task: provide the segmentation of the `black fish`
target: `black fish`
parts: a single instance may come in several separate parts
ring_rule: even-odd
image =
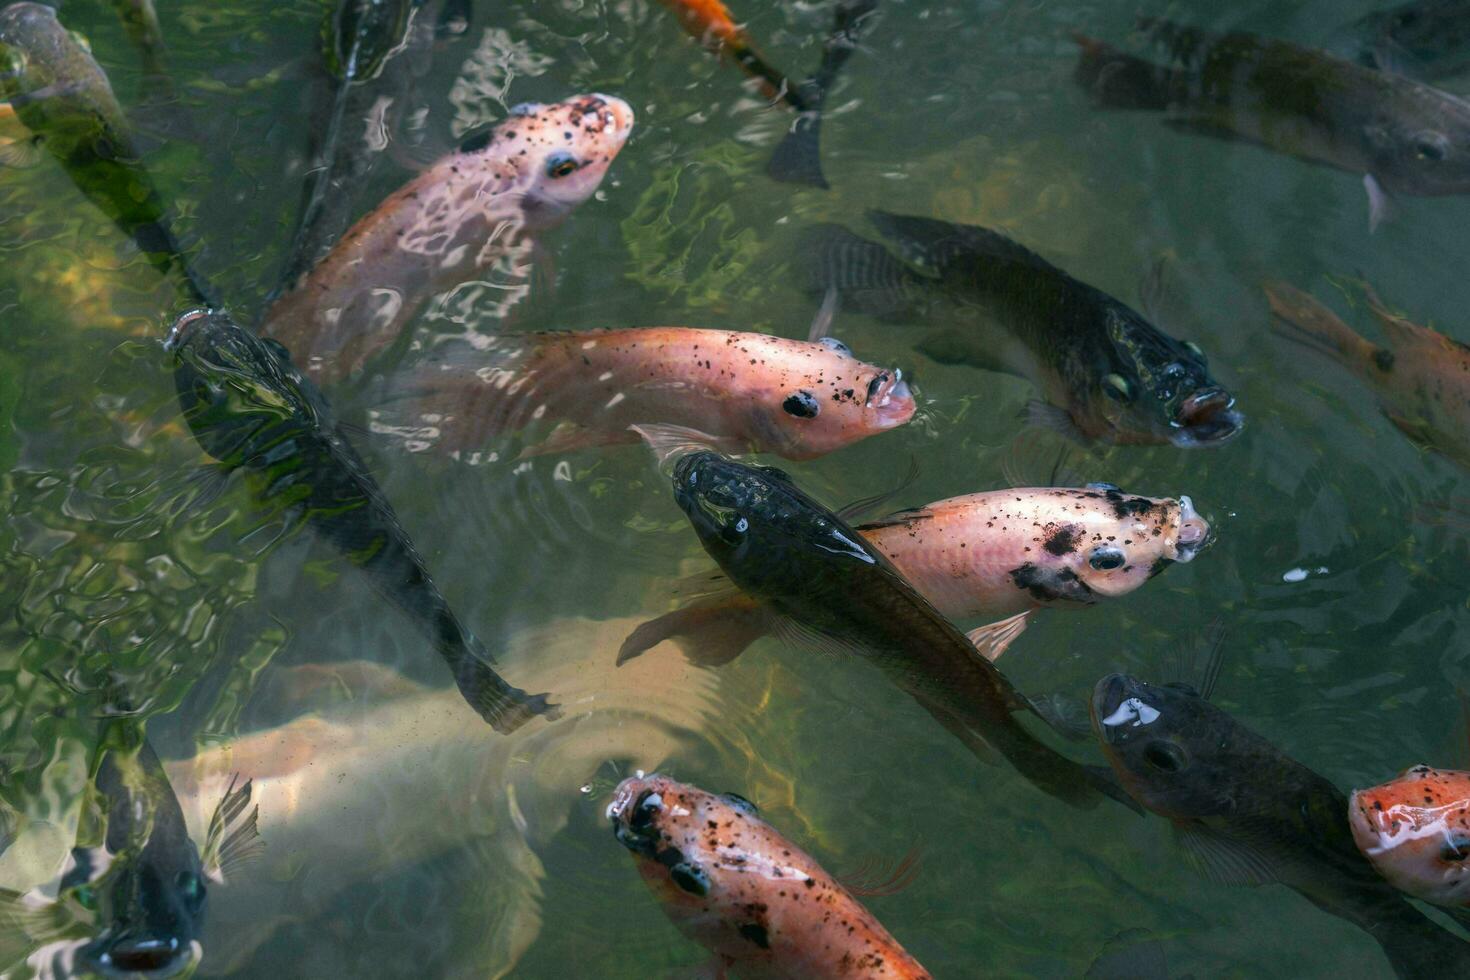
[[[211,288],[193,272],[169,226],[165,208],[133,144],[126,121],[105,74],[84,47],[58,21],[54,9],[26,1],[0,9],[0,99],[7,99],[40,147],[57,159],[81,192],[135,242],[148,261],[166,277],[178,275],[180,285],[194,303],[213,304]]]
[[[847,306],[885,317],[921,316],[932,299],[943,296],[945,309],[932,311],[932,319],[975,321],[941,330],[921,343],[920,350],[941,363],[963,363],[1026,377],[1041,391],[1047,403],[1033,405],[1032,419],[1080,439],[1119,443],[1171,443],[1179,447],[1216,446],[1238,433],[1244,421],[1231,395],[1211,378],[1203,351],[1197,345],[1171,337],[1119,300],[1071,276],[1003,235],[981,227],[870,210],[869,218],[900,251],[903,261],[882,246],[834,225],[810,230],[805,251],[813,287],[820,293],[834,288]]]
[[[257,809],[250,807],[251,783],[229,790],[213,816],[202,852],[189,836],[178,800],[151,745],[144,741],[137,748],[105,744],[92,788],[97,826],[89,826],[87,811],[52,901],[0,889],[0,931],[13,933],[8,949],[34,951],[46,975],[65,976],[83,974],[159,978],[172,977],[191,971],[199,962],[209,883],[219,883],[263,847],[256,828]]]
[[[803,493],[779,470],[746,466],[705,450],[680,457],[673,471],[674,494],[707,551],[742,592],[768,606],[780,621],[778,632],[818,645],[854,651],[877,666],[980,758],[989,759],[996,750],[1043,791],[1077,806],[1095,805],[1099,791],[1122,798],[1105,772],[1071,761],[1027,731],[1020,719],[1028,714],[1041,721],[1033,706],[966,638],[906,582],[889,561],[844,520]]]
[[[1103,106],[1164,111],[1169,124],[1194,133],[1253,142],[1283,153],[1364,175],[1373,227],[1384,217],[1389,192],[1426,196],[1470,194],[1470,103],[1408,78],[1375,70],[1288,42],[1242,33],[1218,35],[1161,21],[1142,22],[1169,51],[1168,64],[1157,64],[1116,50],[1101,42],[1077,36],[1082,51],[1075,77]]]
[[[1186,684],[1153,685],[1115,673],[1097,683],[1092,702],[1093,728],[1124,788],[1144,807],[1172,821],[1179,840],[1195,864],[1214,880],[1239,884],[1277,882],[1293,889],[1319,908],[1361,927],[1378,941],[1396,973],[1403,978],[1470,976],[1470,945],[1429,920],[1377,874],[1357,849],[1350,829],[1347,798],[1335,786],[1241,724]]]
[[[243,468],[257,472],[263,480],[260,501],[296,515],[367,575],[376,590],[410,617],[444,658],[467,702],[499,732],[511,732],[536,715],[555,712],[544,695],[530,696],[505,682],[489,665],[490,655],[453,613],[368,468],[341,432],[327,401],[295,367],[280,343],[255,337],[222,312],[198,310],[184,314],[174,324],[165,345],[175,356],[175,382],[184,416],[201,447],[228,471]]]
[[[824,44],[823,54],[816,73],[800,86],[802,106],[788,133],[777,147],[768,163],[767,174],[777,181],[810,184],[824,189],[830,187],[821,169],[819,136],[822,112],[827,94],[842,68],[856,47],[866,21],[877,8],[877,0],[837,0],[834,27]]]

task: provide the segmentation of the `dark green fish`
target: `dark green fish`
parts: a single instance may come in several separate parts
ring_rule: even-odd
[[[212,817],[203,850],[189,837],[180,804],[153,749],[145,740],[138,747],[104,745],[91,792],[95,817],[84,815],[74,847],[51,894],[0,890],[0,927],[7,950],[25,950],[40,976],[173,977],[190,973],[200,962],[209,884],[219,884],[264,846],[256,830],[257,810],[250,807],[251,783],[230,789]]]
[[[130,138],[127,122],[105,75],[83,45],[60,24],[52,8],[25,1],[0,9],[0,99],[7,99],[36,143],[60,162],[81,192],[128,235],[157,270],[167,277],[179,276],[180,285],[194,302],[214,305],[211,290],[191,269],[167,222],[166,210]]]
[[[905,581],[889,561],[839,516],[807,496],[777,469],[749,467],[708,451],[694,451],[677,460],[673,474],[675,496],[708,553],[741,591],[767,605],[779,621],[778,634],[817,646],[855,652],[877,666],[980,758],[990,760],[996,750],[1041,790],[1076,806],[1094,806],[1100,792],[1122,798],[1106,772],[1073,762],[1033,735],[1021,722],[1025,715],[1042,722],[1031,702],[946,619]]]
[[[1046,403],[1032,403],[1031,420],[1085,441],[1215,447],[1238,433],[1244,421],[1231,394],[1212,379],[1202,349],[1168,335],[1119,300],[1074,278],[1003,235],[981,227],[871,210],[868,216],[908,263],[881,246],[836,226],[819,226],[810,232],[806,254],[817,291],[835,289],[845,305],[878,315],[963,322],[926,338],[918,349],[941,363],[963,363],[1025,377],[1041,391]]]
[[[1283,153],[1363,175],[1370,201],[1370,221],[1375,228],[1386,212],[1386,193],[1429,196],[1470,194],[1470,102],[1400,75],[1381,72],[1283,41],[1242,33],[1218,35],[1161,21],[1142,22],[1168,50],[1168,63],[1157,64],[1119,51],[1102,42],[1077,35],[1082,51],[1075,78],[1104,106],[1162,111],[1171,126],[1202,134],[1257,143]]]
[[[1428,79],[1443,78],[1461,73],[1470,67],[1470,0],[1412,0],[1406,3],[1367,15],[1354,22],[1352,31],[1359,41],[1357,60],[1368,67]]]
[[[1406,978],[1470,976],[1470,945],[1425,917],[1371,867],[1356,847],[1348,822],[1348,799],[1332,784],[1238,722],[1186,684],[1153,685],[1114,673],[1097,683],[1091,705],[1094,731],[1125,790],[1145,808],[1170,820],[1188,857],[1213,880],[1238,884],[1276,882],[1293,889],[1322,910],[1355,924],[1377,939],[1397,975]]]
[[[220,311],[197,310],[184,314],[174,324],[164,345],[175,357],[175,382],[184,416],[201,447],[227,471],[246,469],[260,475],[259,502],[300,520],[365,573],[375,589],[412,619],[447,663],[465,700],[496,730],[508,734],[538,714],[555,714],[544,695],[531,696],[505,682],[489,665],[490,655],[451,610],[365,463],[344,436],[327,401],[295,367],[279,342],[257,338]]]

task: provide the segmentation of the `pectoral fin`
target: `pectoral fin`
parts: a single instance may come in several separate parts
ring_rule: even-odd
[[[580,426],[564,421],[542,442],[523,448],[518,455],[519,460],[554,454],[561,454],[614,445],[636,443],[639,437],[634,432],[609,430]]]
[[[1430,424],[1421,420],[1412,420],[1386,408],[1382,410],[1385,417],[1418,447],[1425,449],[1433,450],[1437,448],[1436,443],[1437,434]]]
[[[1069,412],[1049,403],[1033,399],[1027,402],[1022,417],[1026,424],[1056,432],[1080,444],[1085,444],[1089,441],[1078,426]]]
[[[14,169],[26,169],[36,166],[41,160],[44,154],[41,144],[42,137],[35,135],[29,136],[0,137],[0,165]]]
[[[898,894],[912,884],[921,870],[922,856],[921,849],[915,845],[895,862],[873,859],[847,872],[835,876],[837,881],[853,895],[861,897],[874,897]]]
[[[1187,859],[1204,877],[1221,884],[1242,885],[1258,885],[1278,880],[1271,861],[1257,849],[1234,837],[1226,835],[1198,821],[1175,822],[1174,829],[1176,838]]]
[[[616,664],[621,665],[666,640],[673,640],[690,662],[703,667],[716,667],[731,662],[752,643],[771,630],[771,615],[762,604],[740,593],[701,600],[642,624],[629,635],[618,652]]]
[[[258,806],[250,807],[252,781],[248,780],[236,789],[236,774],[210,821],[201,858],[206,876],[217,883],[223,884],[251,859],[259,854],[265,847],[258,830]]]
[[[1365,174],[1363,181],[1369,204],[1369,226],[1370,234],[1376,231],[1383,222],[1393,217],[1395,210],[1392,199],[1373,174]]]
[[[1005,619],[973,629],[966,634],[979,655],[993,663],[1007,650],[1009,646],[1027,627],[1030,616],[1035,610],[1027,610]]]

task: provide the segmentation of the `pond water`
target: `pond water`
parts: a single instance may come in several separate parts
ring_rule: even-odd
[[[211,889],[200,976],[640,977],[696,968],[709,954],[671,925],[610,833],[603,813],[617,780],[643,768],[743,796],[832,872],[922,852],[916,881],[866,904],[934,976],[1080,976],[1120,933],[1159,941],[1171,976],[1389,976],[1375,940],[1283,887],[1229,888],[1193,871],[1161,818],[1059,805],[1007,765],[984,766],[868,665],[766,639],[727,667],[700,671],[668,644],[619,669],[615,652],[632,625],[671,609],[675,580],[709,565],[651,454],[634,444],[516,459],[522,434],[478,462],[410,451],[372,433],[372,384],[325,388],[449,602],[518,687],[554,693],[567,717],[501,737],[467,711],[416,630],[326,544],[259,512],[239,474],[195,507],[172,506],[207,461],[180,417],[164,331],[188,304],[49,159],[0,172],[0,596],[0,794],[6,831],[0,886],[24,890],[52,875],[72,844],[99,725],[79,693],[122,692],[165,760],[197,837],[219,795],[188,763],[195,756],[265,784],[291,765],[314,773],[260,801],[264,851],[232,884]],[[1218,620],[1226,650],[1213,702],[1342,789],[1376,784],[1414,763],[1470,768],[1459,690],[1470,681],[1464,511],[1470,487],[1454,463],[1413,446],[1342,367],[1274,337],[1260,283],[1280,278],[1322,297],[1372,337],[1371,318],[1349,308],[1331,282],[1364,275],[1395,308],[1467,341],[1460,259],[1470,199],[1401,197],[1393,218],[1372,234],[1361,176],[1162,125],[1154,114],[1101,111],[1073,81],[1076,30],[1137,51],[1134,3],[883,2],[828,101],[821,148],[830,190],[771,181],[765,163],[792,118],[692,40],[662,3],[561,1],[463,5],[468,27],[442,32],[404,90],[383,159],[350,188],[352,217],[366,213],[475,126],[523,104],[600,91],[627,100],[638,121],[595,196],[542,238],[538,272],[524,298],[490,284],[428,307],[374,370],[410,373],[443,335],[674,324],[805,337],[816,308],[799,268],[801,231],[822,221],[858,229],[871,207],[999,228],[1073,274],[1134,306],[1156,260],[1170,259],[1161,325],[1201,346],[1248,420],[1242,435],[1217,448],[1077,445],[1019,420],[1034,390],[1026,381],[924,358],[913,326],[842,310],[832,330],[866,361],[903,367],[920,402],[914,422],[811,461],[778,464],[832,507],[895,487],[918,464],[896,507],[1050,477],[1059,454],[1066,473],[1157,497],[1188,495],[1216,532],[1211,547],[1130,595],[1078,613],[1044,612],[999,663],[1021,691],[1081,699],[1110,671],[1173,681]],[[253,323],[275,284],[299,211],[325,5],[203,0],[158,5],[176,102],[151,104],[137,53],[110,5],[68,0],[60,12],[109,76],[194,264],[242,322]],[[1169,4],[1176,21],[1329,45],[1373,0]],[[732,11],[771,62],[800,77],[815,68],[832,21],[829,4],[744,4]],[[1085,741],[1066,751],[1101,764]]]

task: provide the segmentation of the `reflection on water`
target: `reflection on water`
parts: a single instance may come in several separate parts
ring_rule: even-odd
[[[1376,344],[1388,340],[1349,278],[1361,274],[1406,317],[1462,341],[1464,198],[1398,198],[1393,217],[1369,235],[1361,175],[1167,125],[1155,114],[1106,111],[1073,81],[1076,30],[1139,54],[1130,4],[926,3],[883,2],[826,100],[821,163],[831,190],[771,182],[764,167],[794,117],[705,50],[661,3],[429,4],[413,65],[392,66],[345,131],[379,158],[341,189],[353,221],[511,106],[598,91],[627,100],[638,122],[598,190],[557,228],[424,307],[364,376],[326,392],[450,606],[520,689],[551,692],[564,714],[500,737],[468,709],[418,635],[332,550],[258,510],[246,480],[216,481],[181,418],[162,334],[184,302],[54,161],[0,169],[0,596],[0,887],[22,891],[49,882],[88,828],[81,814],[98,746],[96,703],[124,704],[145,722],[197,842],[233,773],[252,780],[265,852],[210,894],[200,975],[225,977],[395,975],[562,977],[572,963],[615,978],[697,967],[709,956],[670,925],[612,838],[602,813],[616,783],[640,769],[755,800],[764,818],[835,873],[922,849],[923,869],[907,890],[863,902],[933,975],[1079,975],[1096,961],[1140,975],[1166,959],[1168,974],[1321,977],[1387,970],[1376,941],[1283,888],[1231,889],[1195,874],[1160,819],[1055,806],[1009,767],[984,765],[868,665],[767,638],[719,670],[696,668],[670,643],[619,666],[616,652],[634,626],[670,611],[680,580],[710,566],[648,451],[632,444],[519,458],[552,433],[547,424],[461,457],[405,451],[378,396],[446,351],[511,332],[675,325],[806,337],[815,309],[802,268],[803,232],[829,222],[869,237],[868,208],[992,228],[1132,307],[1160,258],[1169,271],[1150,311],[1163,333],[1197,344],[1248,420],[1240,436],[1214,449],[1078,445],[1050,432],[1017,438],[1031,383],[921,355],[924,325],[841,308],[831,330],[867,363],[901,368],[918,402],[914,420],[815,460],[782,464],[806,492],[833,508],[901,484],[912,458],[920,469],[892,509],[1013,485],[1105,481],[1153,498],[1188,493],[1215,540],[1135,592],[1066,616],[1043,608],[999,662],[1014,685],[1080,720],[1097,678],[1116,671],[1158,682],[1191,678],[1187,654],[1219,619],[1228,651],[1212,703],[1341,790],[1374,785],[1414,763],[1467,767],[1457,690],[1469,684],[1464,472],[1406,438],[1359,379],[1272,331],[1263,282],[1290,282]],[[150,101],[146,64],[109,5],[64,5],[130,117],[141,157],[193,262],[244,323],[255,322],[287,261],[317,125],[303,107],[315,90],[324,5],[189,1],[159,5],[176,103]],[[1176,21],[1346,49],[1344,26],[1388,4],[1368,0],[1220,5],[1193,0],[1168,7]],[[746,3],[732,12],[769,61],[795,73],[817,66],[833,22],[831,6]],[[1407,37],[1425,66],[1453,64],[1452,51]],[[1102,762],[1093,746],[1056,740],[1073,758]]]

